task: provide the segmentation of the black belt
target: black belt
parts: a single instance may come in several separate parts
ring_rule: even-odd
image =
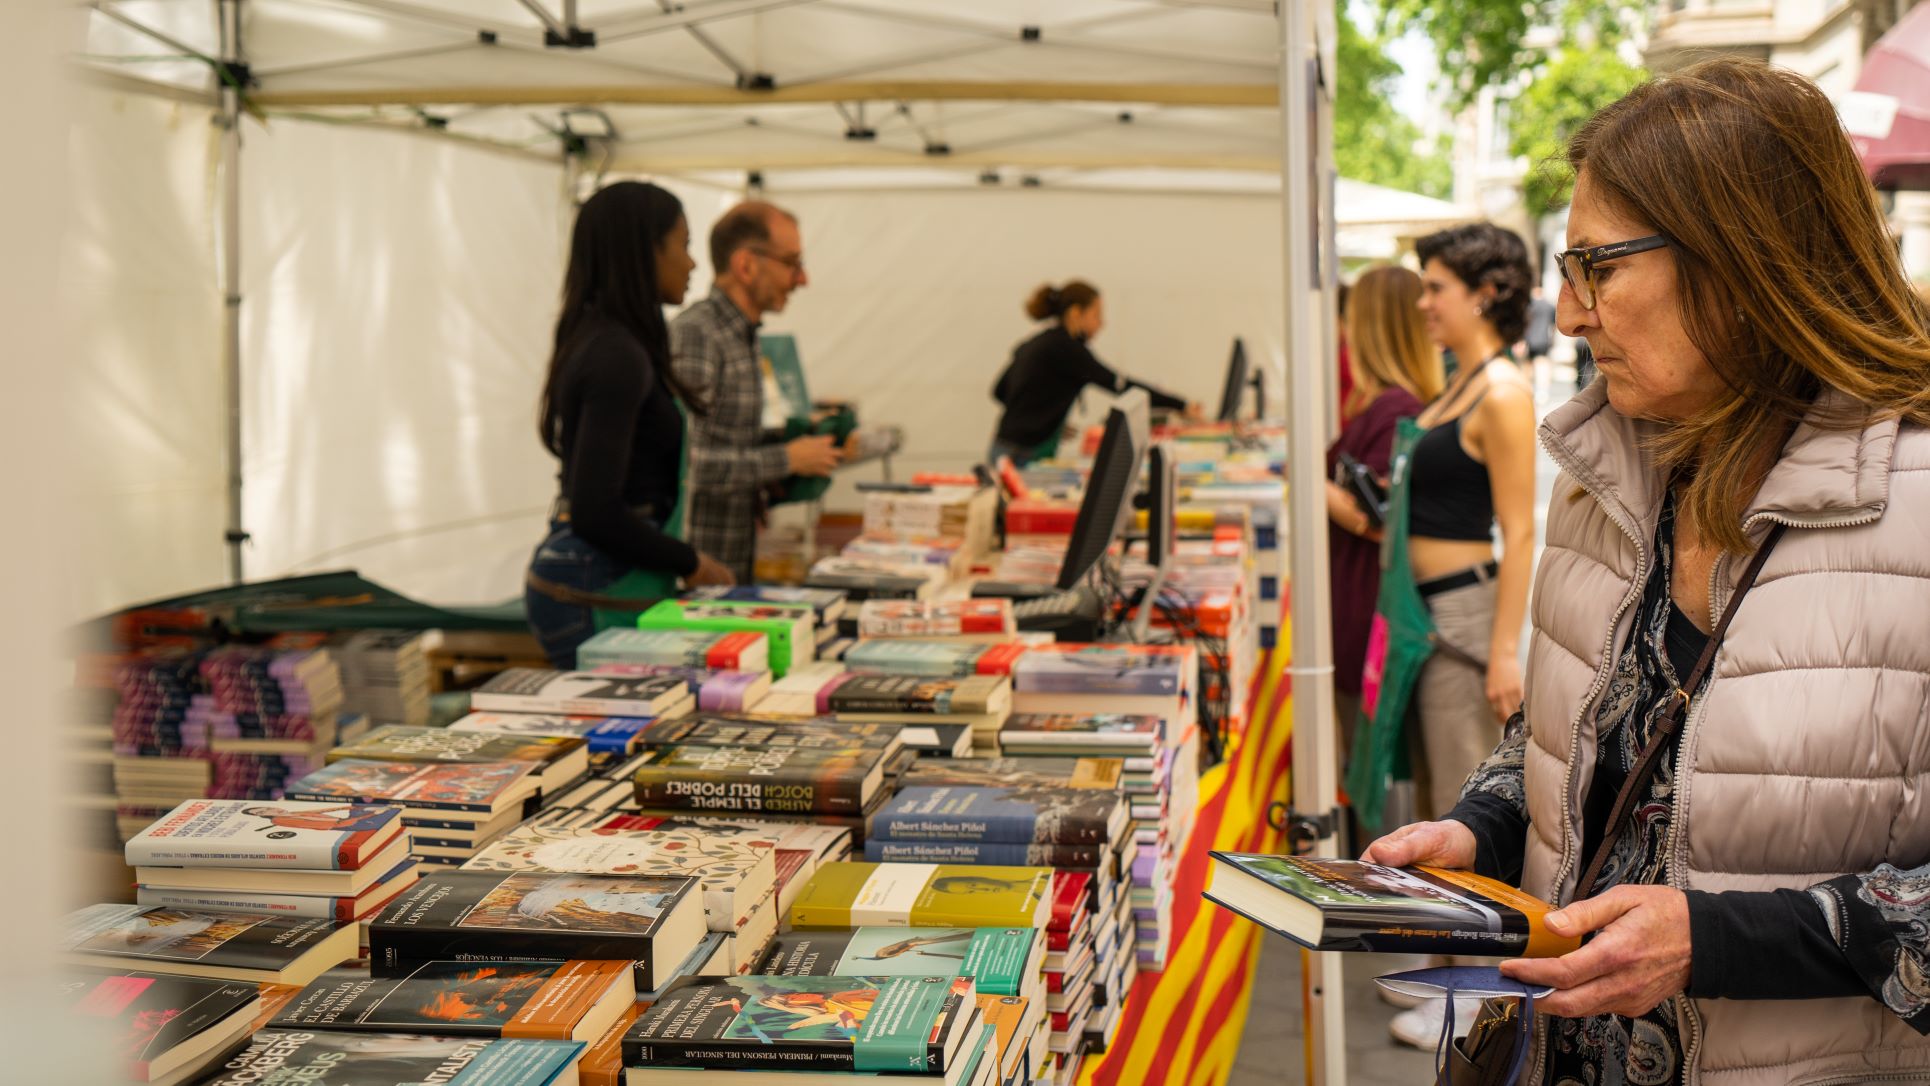
[[[1492,581],[1498,576],[1498,561],[1492,560],[1453,574],[1446,575],[1417,584],[1417,591],[1424,600],[1446,592]]]

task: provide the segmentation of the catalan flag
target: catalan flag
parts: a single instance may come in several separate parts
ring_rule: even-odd
[[[1164,972],[1141,975],[1128,1000],[1117,1037],[1104,1055],[1088,1058],[1079,1080],[1081,1086],[1137,1086],[1148,1083],[1221,1086],[1229,1079],[1247,1015],[1263,930],[1227,910],[1208,906],[1201,896],[1209,873],[1208,850],[1278,852],[1284,836],[1266,821],[1268,803],[1287,798],[1290,784],[1288,632],[1283,623],[1277,649],[1263,650],[1248,697],[1245,732],[1231,739],[1224,761],[1201,778],[1199,811],[1177,869],[1173,911],[1174,937]]]

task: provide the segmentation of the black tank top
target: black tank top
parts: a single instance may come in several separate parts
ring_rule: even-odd
[[[1460,438],[1462,420],[1474,411],[1486,394],[1485,388],[1461,414],[1426,431],[1417,441],[1410,455],[1410,535],[1460,541],[1489,541],[1492,537],[1494,509],[1490,477],[1486,466],[1474,460],[1463,447]]]

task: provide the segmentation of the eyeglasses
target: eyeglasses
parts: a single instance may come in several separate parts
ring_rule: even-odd
[[[1596,266],[1612,260],[1673,245],[1673,240],[1664,235],[1658,234],[1631,240],[1587,248],[1568,249],[1557,254],[1558,265],[1564,279],[1584,309],[1593,310],[1597,304],[1595,274]]]
[[[772,260],[785,266],[798,276],[806,273],[802,254],[783,254],[761,246],[748,246],[749,250],[756,255]]]

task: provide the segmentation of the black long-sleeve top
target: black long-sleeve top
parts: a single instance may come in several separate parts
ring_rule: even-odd
[[[998,441],[1026,448],[1043,444],[1059,430],[1081,391],[1090,384],[1116,394],[1135,386],[1148,392],[1154,407],[1176,410],[1186,407],[1186,400],[1144,383],[1118,375],[1095,356],[1082,338],[1073,335],[1057,322],[1016,348],[1012,360],[998,379],[993,395],[1005,408],[997,430]]]
[[[662,529],[677,500],[684,433],[683,418],[653,358],[632,333],[614,322],[591,317],[595,322],[563,360],[553,393],[560,432],[560,492],[567,502],[572,530],[585,541],[631,567],[688,575],[698,568],[697,552],[688,544]]]

